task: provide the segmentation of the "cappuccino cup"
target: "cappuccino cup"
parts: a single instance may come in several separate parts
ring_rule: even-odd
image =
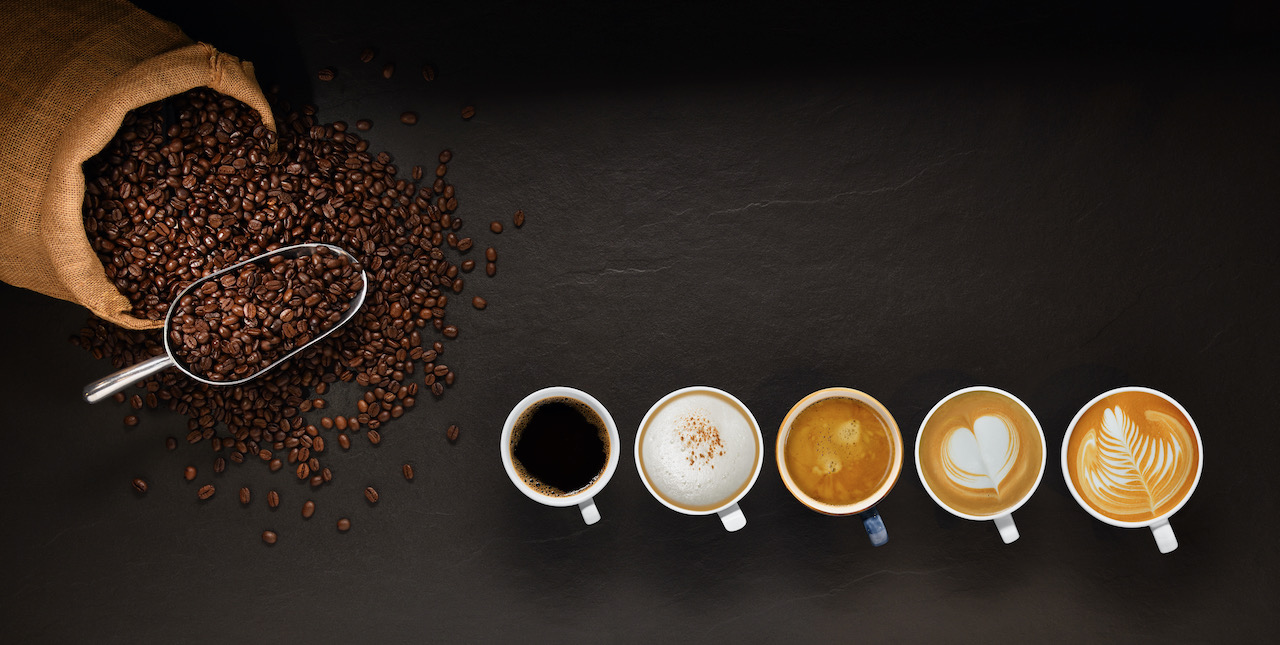
[[[1028,406],[1012,394],[995,388],[978,386],[958,390],[939,401],[924,418],[917,438],[915,456],[918,474],[926,491],[942,508],[959,517],[975,521],[993,520],[1005,544],[1018,540],[1019,534],[1011,514],[1028,501],[1041,481],[1047,460],[1044,435],[1039,422]]]
[[[737,531],[745,527],[746,519],[738,504],[754,484],[761,470],[763,455],[763,438],[757,422],[745,404],[727,392],[712,387],[694,386],[677,390],[665,396],[653,405],[642,420],[635,442],[635,459],[640,477],[651,494],[666,507],[687,515],[718,515],[726,531]]]
[[[1119,527],[1150,527],[1161,554],[1177,549],[1178,543],[1168,518],[1182,508],[1197,487],[1203,464],[1202,440],[1194,420],[1178,402],[1164,393],[1146,387],[1123,387],[1100,394],[1084,406],[1074,417],[1063,440],[1062,468],[1069,491],[1083,509],[1100,521]]]
[[[776,452],[777,464],[785,486],[804,505],[820,513],[839,516],[859,515],[873,546],[882,546],[888,542],[887,530],[875,506],[889,493],[899,476],[903,461],[903,442],[898,426],[889,411],[876,399],[860,391],[841,386],[813,392],[795,404],[782,421],[777,438]]]
[[[578,506],[585,524],[591,525],[599,521],[601,516],[593,498],[606,486],[616,470],[619,458],[619,441],[616,425],[606,408],[592,396],[577,389],[565,387],[549,387],[529,394],[512,409],[504,424],[500,442],[502,463],[508,476],[517,489],[534,501],[553,507]]]

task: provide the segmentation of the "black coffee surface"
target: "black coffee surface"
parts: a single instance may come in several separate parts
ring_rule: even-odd
[[[544,485],[557,490],[543,490],[548,494],[571,494],[591,484],[605,468],[608,453],[603,422],[586,406],[570,399],[555,398],[540,402],[522,416],[515,429],[517,436],[513,454],[529,483],[538,489]]]

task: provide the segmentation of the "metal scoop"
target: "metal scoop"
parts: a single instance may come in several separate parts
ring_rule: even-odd
[[[285,247],[259,255],[210,274],[193,282],[177,294],[166,315],[163,331],[165,353],[106,376],[86,386],[83,392],[84,399],[90,403],[95,403],[107,398],[137,381],[170,367],[175,367],[192,379],[208,385],[226,386],[244,384],[266,373],[300,352],[316,344],[352,319],[363,304],[368,290],[368,276],[361,270],[361,284],[349,307],[340,320],[308,342],[247,377],[238,380],[212,381],[191,372],[180,362],[175,359],[170,337],[171,325],[179,302],[187,295],[206,283],[250,264],[263,262],[274,256],[281,256],[287,259],[309,256],[322,247],[352,263],[358,262],[352,255],[340,247],[319,243],[310,243]]]

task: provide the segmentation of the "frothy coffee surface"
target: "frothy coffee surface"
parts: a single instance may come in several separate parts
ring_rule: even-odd
[[[693,511],[704,511],[718,508],[739,494],[749,484],[760,458],[755,430],[747,414],[733,401],[715,393],[694,391],[672,398],[655,411],[642,431],[640,450],[642,474],[662,498],[674,505]]]
[[[1189,419],[1174,405],[1162,397],[1146,392],[1127,391],[1114,394],[1097,401],[1080,417],[1067,446],[1067,470],[1075,489],[1088,505],[1100,514],[1119,521],[1138,522],[1154,519],[1172,510],[1188,495],[1195,481],[1199,463],[1199,448]]]
[[[1045,446],[1033,418],[1017,401],[1001,393],[985,391],[971,391],[957,396],[940,405],[926,421],[918,438],[921,472],[929,488],[944,504],[961,513],[986,517],[999,515],[1023,499],[1035,486],[1045,455]]]
[[[889,428],[875,409],[861,401],[845,397],[829,397],[813,403],[801,411],[793,421],[784,448],[784,457],[788,473],[797,487],[808,496],[819,502],[836,506],[846,506],[859,503],[869,498],[884,486],[892,475],[897,458],[896,444]]]

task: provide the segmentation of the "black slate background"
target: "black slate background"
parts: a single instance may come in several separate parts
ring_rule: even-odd
[[[891,641],[1264,641],[1277,630],[1275,383],[1280,132],[1275,10],[1246,2],[1191,9],[1108,3],[1078,7],[815,7],[804,3],[621,7],[605,3],[233,3],[212,7],[143,3],[190,34],[257,63],[260,79],[331,120],[374,119],[368,138],[406,169],[450,147],[465,231],[500,250],[498,277],[470,276],[465,293],[490,300],[483,313],[457,302],[448,314],[463,330],[444,357],[460,373],[456,388],[385,427],[383,444],[332,457],[336,483],[318,492],[252,462],[213,476],[208,444],[164,450],[163,437],[185,435],[185,419],[165,411],[143,413],[139,428],[123,428],[124,406],[83,404],[78,390],[110,368],[66,342],[86,317],[77,306],[0,285],[4,449],[0,453],[0,634],[6,642],[326,642],[887,640]],[[992,525],[953,518],[929,500],[910,461],[881,509],[892,541],[873,550],[856,520],[819,516],[789,497],[772,460],[777,425],[793,401],[822,386],[848,385],[878,396],[896,416],[910,447],[925,412],[946,393],[975,383],[1005,388],[1027,401],[1044,425],[1051,459],[1039,492],[1015,515],[1023,538],[1005,547]],[[1160,556],[1148,531],[1113,528],[1090,518],[1067,493],[1058,462],[1063,432],[1077,408],[1105,389],[1136,383],[1174,395],[1197,419],[1207,455],[1199,491],[1172,520],[1181,548]],[[748,527],[728,535],[715,519],[679,516],[653,501],[638,479],[631,451],[639,418],[664,393],[689,384],[717,385],[744,400],[766,431],[766,468],[742,504]],[[496,444],[506,412],[528,392],[551,384],[581,387],[603,401],[618,423],[625,451],[615,478],[596,499],[605,519],[585,528],[576,511],[533,505],[504,477]],[[528,225],[493,236],[484,224],[528,212]],[[354,410],[355,388],[331,395],[331,408]],[[201,504],[194,490],[210,481],[220,492]],[[270,487],[285,501],[274,513],[262,503]],[[383,493],[373,508],[359,494],[370,483]],[[429,59],[440,75],[428,85],[417,71]],[[153,484],[144,498],[128,486],[136,475]],[[247,509],[234,499],[243,484],[257,496]],[[380,49],[377,64],[357,62],[367,45]],[[332,65],[338,80],[318,83],[315,70]],[[442,437],[450,422],[463,427],[456,445]],[[308,497],[319,506],[310,522],[298,515]],[[396,121],[407,108],[421,115],[414,128]],[[274,548],[258,540],[265,527],[281,534]],[[391,81],[377,73],[387,59],[399,64]],[[398,473],[407,460],[419,475],[410,485]],[[202,469],[195,483],[180,478],[187,463]],[[347,535],[333,529],[342,515],[355,524]]]

